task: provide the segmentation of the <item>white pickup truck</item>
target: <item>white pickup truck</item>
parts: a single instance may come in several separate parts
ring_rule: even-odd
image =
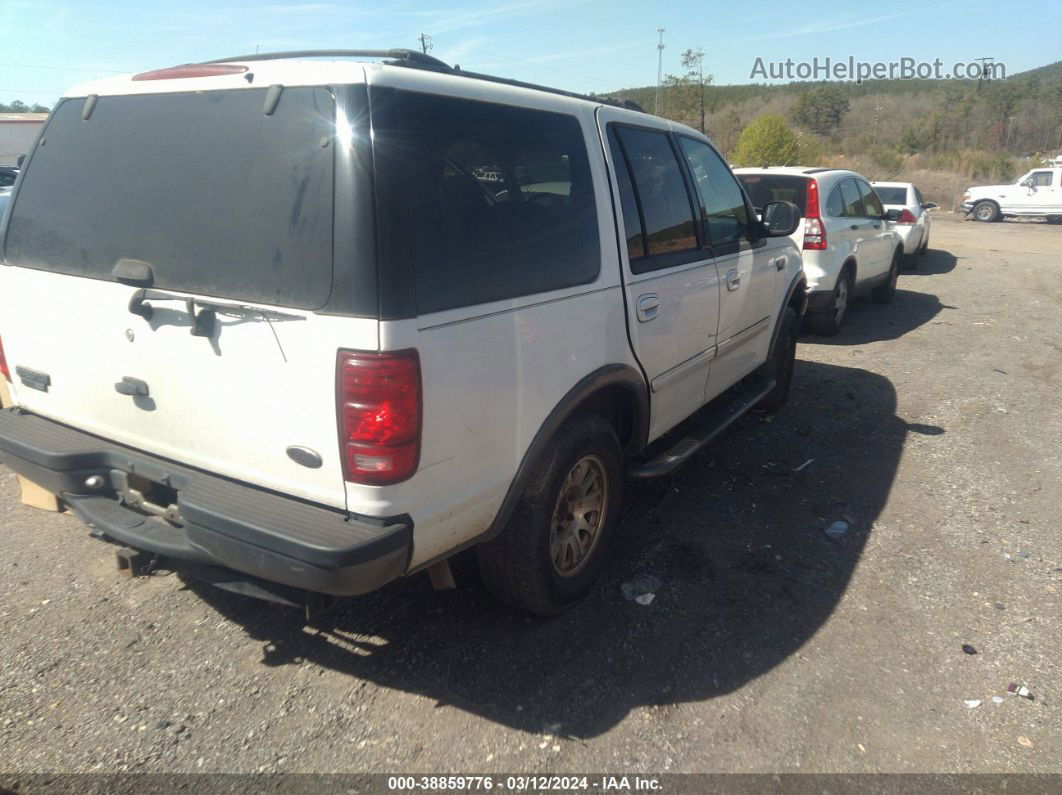
[[[988,222],[997,221],[1006,216],[1033,216],[1046,217],[1049,222],[1062,222],[1062,167],[1053,166],[1034,169],[1023,176],[1012,185],[971,186],[963,195],[962,210],[977,221]]]

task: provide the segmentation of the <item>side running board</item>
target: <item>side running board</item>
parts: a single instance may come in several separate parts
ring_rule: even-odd
[[[629,477],[643,479],[658,477],[672,472],[753,407],[769,393],[776,383],[774,378],[750,385],[737,385],[701,409],[673,431],[650,445],[643,457],[636,459],[628,464],[627,473]]]

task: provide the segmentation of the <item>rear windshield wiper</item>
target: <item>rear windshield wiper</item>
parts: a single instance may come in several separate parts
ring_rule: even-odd
[[[290,314],[246,304],[234,304],[180,295],[153,289],[142,288],[134,292],[127,307],[131,313],[149,320],[153,317],[154,309],[148,301],[183,301],[186,305],[186,310],[192,321],[191,336],[211,337],[214,333],[217,313],[239,316],[257,316],[269,322],[273,320],[305,320],[305,316]]]

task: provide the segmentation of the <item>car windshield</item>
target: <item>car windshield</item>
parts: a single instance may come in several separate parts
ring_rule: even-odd
[[[900,205],[907,205],[907,187],[883,186],[874,185],[874,190],[877,193],[883,204]]]
[[[774,201],[787,201],[796,205],[802,216],[806,211],[807,178],[802,176],[778,174],[738,174],[737,176],[756,209],[761,210],[768,203]]]

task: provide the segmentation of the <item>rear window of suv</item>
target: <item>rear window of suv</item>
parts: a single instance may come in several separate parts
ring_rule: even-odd
[[[253,89],[100,97],[87,121],[82,119],[83,99],[64,100],[54,112],[26,170],[9,223],[4,252],[9,263],[71,275],[107,279],[120,259],[146,260],[154,269],[154,287],[303,309],[320,309],[328,300],[332,283],[334,101],[330,90],[315,87],[285,88],[273,114],[264,114],[265,89]]]
[[[801,176],[778,174],[735,174],[757,210],[762,210],[765,205],[773,201],[788,201],[796,205],[802,215],[806,212],[807,184],[808,178]]]

